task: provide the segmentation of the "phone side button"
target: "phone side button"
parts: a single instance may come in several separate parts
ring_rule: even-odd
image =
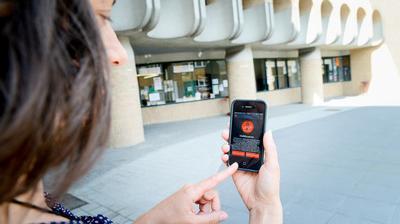
[[[251,158],[259,159],[259,153],[256,153],[246,152],[246,157]]]

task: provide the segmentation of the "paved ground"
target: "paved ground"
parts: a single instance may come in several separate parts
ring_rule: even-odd
[[[400,107],[365,107],[361,108],[335,107],[309,107],[299,104],[280,107],[271,108],[268,126],[273,129],[278,148],[282,172],[281,194],[285,212],[285,223],[291,224],[316,223],[400,223]],[[93,214],[102,213],[110,216],[117,223],[129,223],[160,200],[178,189],[185,183],[195,182],[212,174],[221,168],[219,147],[222,143],[220,132],[226,125],[228,118],[224,116],[184,122],[145,126],[146,143],[124,149],[111,149],[106,152],[103,158],[85,178],[69,192],[75,196],[90,203],[73,211],[82,214]],[[247,213],[231,181],[227,181],[219,187],[224,209],[228,211],[230,218],[226,223],[247,223]]]
[[[353,223],[400,223],[400,117],[400,108],[374,108],[357,109],[335,114],[325,118],[319,119],[276,131],[273,135],[276,139],[279,152],[282,175],[281,191],[285,217],[285,223],[293,224],[320,223],[338,224]],[[231,216],[229,223],[246,223],[247,219],[245,210],[242,206],[238,206],[240,199],[232,187],[232,183],[226,183],[221,187],[222,199]]]

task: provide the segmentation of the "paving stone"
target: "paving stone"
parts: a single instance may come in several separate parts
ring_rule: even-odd
[[[351,224],[355,223],[360,224],[382,224],[385,222],[379,222],[373,221],[360,217],[351,217],[340,213],[336,213],[328,222],[328,224]]]
[[[307,207],[303,204],[299,203],[293,203],[291,204],[283,207],[284,209],[284,222],[286,223],[297,224],[309,223],[318,224],[324,224],[328,222],[330,218],[334,215],[334,212],[320,209]]]
[[[79,208],[87,212],[89,212],[93,211],[93,210],[98,208],[99,207],[101,206],[95,203],[89,203]]]
[[[94,209],[90,212],[90,215],[95,216],[99,214],[103,215],[104,214],[108,212],[109,210],[108,208],[104,207],[100,207],[102,206],[98,207]]]
[[[112,219],[113,223],[118,224],[120,224],[133,223],[125,217],[124,217],[120,215],[118,216],[117,216]]]
[[[369,199],[353,197],[347,197],[342,206],[337,210],[341,213],[353,218],[361,217],[367,220],[378,222],[387,223],[391,218],[396,208],[396,205],[382,202],[374,201]]]
[[[72,212],[72,213],[77,216],[83,216],[88,215],[87,212],[79,208],[75,209],[70,211]]]
[[[400,223],[400,205],[398,204],[397,203],[395,211],[393,213],[390,218],[389,222],[387,223],[392,224],[396,224]]]
[[[297,198],[293,200],[293,203],[302,204],[303,208],[316,209],[320,209],[330,211],[335,211],[340,208],[343,204],[347,197],[345,195],[336,193],[334,192],[327,191],[323,191],[316,189],[310,189],[307,191],[303,191]]]

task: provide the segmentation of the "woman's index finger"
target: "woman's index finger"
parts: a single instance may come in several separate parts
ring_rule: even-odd
[[[236,163],[234,163],[224,170],[219,172],[208,178],[202,181],[195,185],[195,188],[197,188],[197,192],[201,195],[207,191],[212,189],[222,182],[227,178],[231,176],[236,172],[238,168],[238,164]]]

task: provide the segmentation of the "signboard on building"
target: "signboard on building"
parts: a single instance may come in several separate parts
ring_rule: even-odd
[[[155,67],[139,67],[138,71],[139,75],[154,74],[162,74],[161,69],[161,67],[159,66]]]
[[[186,65],[174,65],[173,68],[173,73],[178,73],[193,72],[194,70],[194,66],[192,64],[188,64]]]

